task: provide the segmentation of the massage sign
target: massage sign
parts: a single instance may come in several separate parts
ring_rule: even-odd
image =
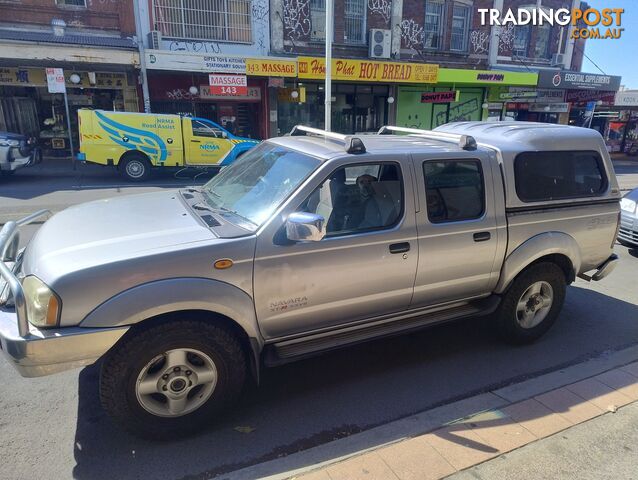
[[[210,74],[209,77],[210,92],[212,95],[229,96],[244,96],[248,95],[247,76],[245,75]]]

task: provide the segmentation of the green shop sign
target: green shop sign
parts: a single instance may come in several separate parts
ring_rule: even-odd
[[[535,73],[526,73],[491,70],[476,70],[439,68],[438,83],[452,83],[480,85],[506,85],[535,86],[538,80],[538,75]]]

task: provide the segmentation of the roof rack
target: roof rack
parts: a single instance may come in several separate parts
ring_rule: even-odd
[[[292,128],[289,136],[305,136],[309,135],[320,136],[326,138],[343,142],[346,153],[353,154],[359,154],[367,152],[365,146],[362,140],[358,137],[345,135],[305,126],[301,125],[297,125]]]
[[[458,143],[459,147],[465,150],[476,150],[477,144],[475,138],[469,135],[453,134],[451,133],[437,132],[430,130],[426,130],[403,127],[391,126],[382,126],[378,132],[378,135],[389,135],[396,132],[419,136],[436,140]]]

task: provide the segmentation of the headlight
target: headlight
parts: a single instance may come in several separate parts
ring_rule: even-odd
[[[17,147],[21,144],[20,143],[18,140],[8,139],[1,139],[0,137],[0,146]]]
[[[637,203],[634,201],[630,199],[626,198],[622,198],[620,202],[621,209],[630,213],[634,213],[636,211],[636,207]]]
[[[55,293],[45,284],[41,280],[34,276],[28,276],[23,279],[22,284],[25,296],[28,319],[31,324],[38,327],[53,327],[57,325],[61,306],[61,302]]]

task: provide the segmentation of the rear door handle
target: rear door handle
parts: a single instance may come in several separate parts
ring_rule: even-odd
[[[410,249],[410,243],[408,242],[404,242],[400,243],[392,244],[389,246],[389,250],[391,254],[395,254],[408,252]]]
[[[490,240],[491,236],[490,232],[479,232],[473,234],[473,238],[475,242],[481,242],[485,241]]]
[[[201,141],[199,140],[192,139],[191,142],[196,143],[201,143]]]

